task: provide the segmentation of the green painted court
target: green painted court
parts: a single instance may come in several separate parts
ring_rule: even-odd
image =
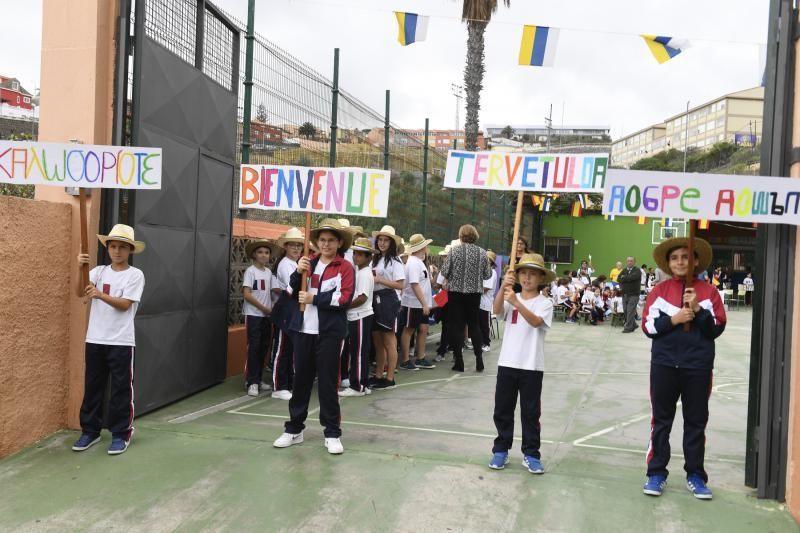
[[[645,497],[641,491],[649,429],[648,373],[650,341],[640,332],[622,336],[619,327],[555,324],[547,337],[542,419],[544,476],[532,476],[522,467],[518,441],[504,472],[487,469],[495,429],[492,422],[494,376],[500,341],[494,341],[484,374],[476,374],[468,358],[466,373],[454,375],[445,362],[433,370],[399,373],[397,389],[342,400],[344,456],[330,456],[324,448],[314,400],[304,444],[283,450],[271,447],[287,415],[286,401],[245,396],[238,378],[136,420],[136,434],[127,454],[107,457],[108,433],[101,444],[79,455],[68,449],[78,432],[63,431],[0,463],[0,531],[90,530],[159,531],[477,531],[798,531],[796,524],[779,503],[756,499],[743,483],[750,318],[749,311],[730,312],[728,328],[719,341],[705,459],[715,500],[697,501],[685,488],[682,467],[680,413],[673,432],[670,482],[662,498]]]

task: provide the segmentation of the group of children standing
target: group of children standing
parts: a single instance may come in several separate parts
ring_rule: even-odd
[[[243,287],[248,353],[245,375],[248,395],[274,387],[273,396],[289,400],[289,419],[274,446],[282,449],[302,442],[313,385],[317,380],[324,445],[330,454],[343,454],[339,396],[360,396],[394,386],[398,324],[402,317],[401,368],[434,368],[424,355],[428,321],[433,306],[431,273],[425,263],[430,240],[417,233],[404,244],[389,225],[374,233],[376,250],[361,229],[335,219],[325,219],[309,235],[317,253],[302,257],[304,234],[294,227],[274,243],[258,240],[245,247],[254,264],[245,272]],[[711,246],[697,238],[695,258],[688,257],[686,239],[674,238],[660,244],[653,253],[656,263],[673,278],[659,284],[646,301],[643,331],[653,339],[651,362],[651,398],[653,418],[645,495],[660,496],[666,484],[670,433],[678,398],[683,402],[687,487],[698,499],[712,498],[703,464],[709,390],[714,358],[714,340],[725,329],[725,313],[718,293],[705,283],[687,287],[685,277],[711,263]],[[112,264],[91,269],[88,286],[79,286],[78,294],[92,300],[86,339],[85,393],[80,413],[82,433],[71,449],[81,453],[99,442],[102,425],[103,400],[110,377],[110,397],[107,420],[113,438],[107,454],[116,455],[126,452],[133,434],[134,317],[144,288],[144,273],[128,263],[129,256],[145,249],[129,226],[116,225],[109,234],[97,237],[107,248]],[[510,460],[517,398],[521,409],[523,465],[533,474],[542,474],[540,423],[545,337],[552,323],[554,305],[563,294],[564,279],[556,285],[555,303],[546,290],[556,279],[539,254],[517,253],[490,308],[506,322],[498,363],[493,418],[497,431],[489,467],[502,470]],[[274,325],[277,332],[272,386],[261,380]],[[602,293],[584,286],[586,301],[597,308]],[[376,376],[368,378],[370,342],[375,342]],[[340,391],[343,355],[349,371],[346,386]],[[410,340],[418,335],[414,362],[410,356]],[[272,271],[267,267],[276,252],[283,254]],[[492,291],[491,274],[486,278],[485,297]],[[405,246],[408,258],[405,265],[397,255]],[[77,256],[80,266],[90,263],[87,254]],[[481,311],[487,313],[486,299],[482,298]],[[477,261],[497,259],[488,254]]]

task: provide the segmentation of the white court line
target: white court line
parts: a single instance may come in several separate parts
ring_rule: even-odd
[[[610,426],[580,438],[574,440],[572,444],[578,446],[591,439],[611,432],[615,430],[623,428],[627,426],[648,418],[652,415],[648,413],[642,415],[638,415],[621,423]]]
[[[227,408],[247,403],[252,397],[245,395],[240,397],[216,404],[210,406],[169,420],[168,423],[174,423],[176,424],[183,423],[195,420],[206,415],[221,411]],[[256,405],[262,402],[255,402],[251,405]]]
[[[416,431],[433,433],[457,435],[462,436],[468,436],[493,439],[497,436],[493,434],[486,434],[429,428],[409,426],[369,423],[342,420],[341,425],[349,425],[390,429],[395,429]],[[234,414],[272,418],[278,418],[285,419],[286,415],[276,415],[261,413],[242,412],[228,411],[228,413]],[[555,441],[541,440],[542,443],[553,444]],[[514,440],[521,441],[521,437],[514,437]]]

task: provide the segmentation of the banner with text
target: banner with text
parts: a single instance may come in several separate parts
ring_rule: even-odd
[[[54,185],[64,187],[140,189],[161,190],[162,174],[162,149],[124,146],[113,146],[7,141],[0,141],[0,182],[18,185]]]
[[[503,191],[507,190],[596,193],[602,192],[606,176],[609,156],[605,154],[535,154],[496,152],[474,152],[451,150],[448,155],[444,184],[445,187],[456,188]]]
[[[800,180],[785,178],[732,175],[626,170],[611,169],[606,180],[603,201],[603,215],[609,215],[706,219],[713,220],[800,225]]]
[[[373,169],[343,167],[337,168],[263,165],[241,165],[239,208],[248,209],[306,211],[356,216],[387,217],[390,183],[390,171]]]

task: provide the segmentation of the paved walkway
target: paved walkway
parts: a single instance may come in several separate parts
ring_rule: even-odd
[[[313,410],[304,445],[277,451],[270,444],[280,434],[287,410],[286,401],[243,396],[240,380],[233,380],[136,421],[136,435],[129,451],[120,457],[106,456],[107,433],[102,444],[80,455],[68,450],[77,432],[63,431],[0,463],[0,531],[86,530],[163,531],[303,531],[324,532],[401,531],[405,532],[606,531],[799,531],[780,503],[756,499],[743,482],[750,313],[731,312],[729,328],[719,341],[706,459],[714,501],[696,501],[683,485],[682,458],[673,455],[671,482],[661,499],[641,494],[649,426],[647,383],[650,344],[641,332],[622,336],[618,327],[556,324],[548,336],[542,419],[544,476],[533,476],[523,469],[518,444],[507,469],[498,473],[487,468],[494,431],[491,417],[498,342],[492,348],[485,373],[477,375],[468,359],[466,373],[454,375],[444,363],[433,370],[399,373],[397,389],[342,401],[345,454],[337,457],[327,455]],[[680,452],[680,418],[672,439],[673,451]]]

